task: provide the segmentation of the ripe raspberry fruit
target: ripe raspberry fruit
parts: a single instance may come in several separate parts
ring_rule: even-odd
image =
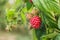
[[[34,16],[34,17],[30,19],[30,23],[32,27],[32,28],[37,29],[39,29],[41,25],[41,21],[42,22],[40,17],[38,16]]]

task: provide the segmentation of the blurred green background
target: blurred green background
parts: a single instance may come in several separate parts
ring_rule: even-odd
[[[0,0],[0,40],[32,40],[31,34],[29,29],[28,31],[28,24],[27,26],[28,23],[26,21],[26,16],[25,16],[27,11],[26,4],[25,6],[24,0]]]

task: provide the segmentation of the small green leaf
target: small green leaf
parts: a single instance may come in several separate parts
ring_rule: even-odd
[[[28,11],[32,6],[32,3],[30,3],[29,0],[26,4],[27,8]]]

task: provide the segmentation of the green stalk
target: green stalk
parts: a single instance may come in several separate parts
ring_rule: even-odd
[[[32,32],[33,30],[33,40],[38,40],[36,36],[35,30],[33,28]]]

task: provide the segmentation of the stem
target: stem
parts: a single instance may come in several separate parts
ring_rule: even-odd
[[[45,26],[46,30],[46,34],[48,34],[48,29],[46,24]]]
[[[33,28],[32,32],[33,30],[33,40],[38,40],[36,36],[35,30]]]

